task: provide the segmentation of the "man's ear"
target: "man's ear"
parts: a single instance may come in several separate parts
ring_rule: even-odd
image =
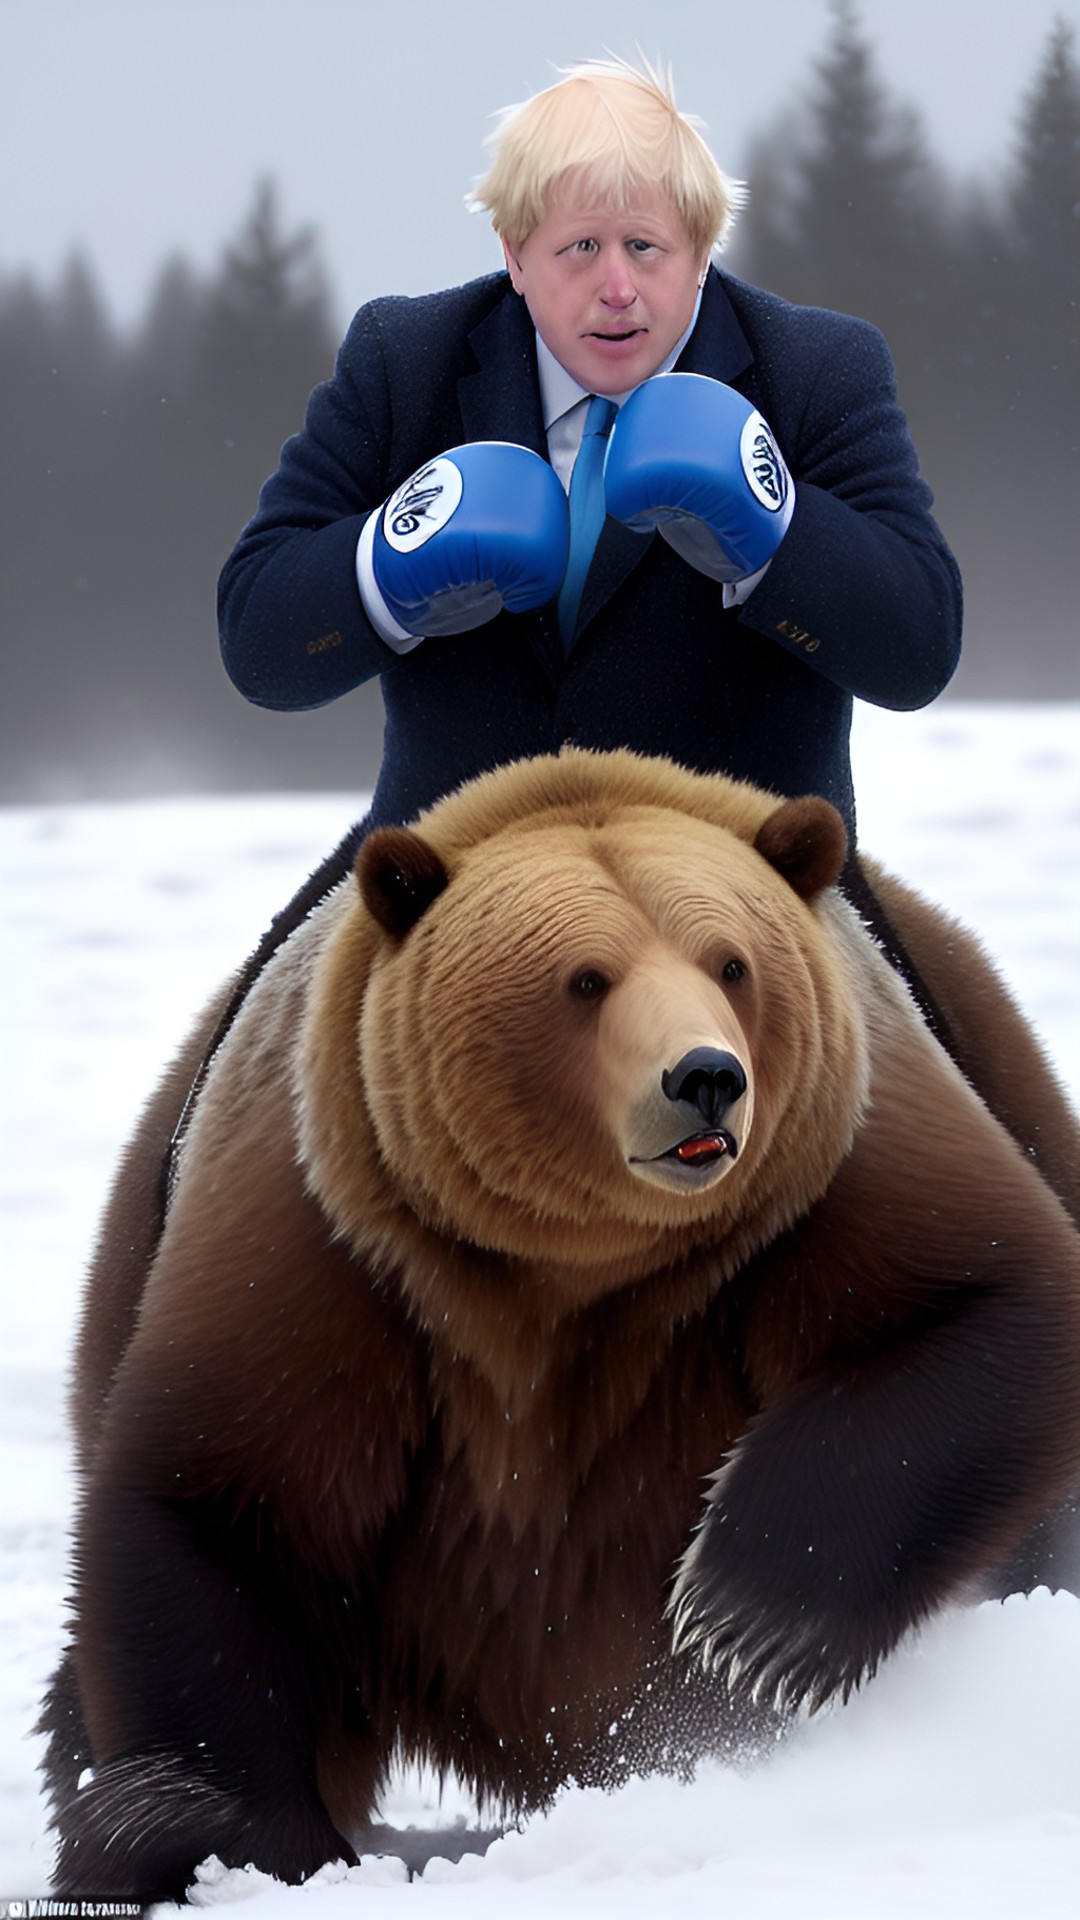
[[[511,279],[514,291],[520,295],[521,289],[519,282],[521,270],[519,261],[505,237],[501,237],[501,241],[506,267]]]

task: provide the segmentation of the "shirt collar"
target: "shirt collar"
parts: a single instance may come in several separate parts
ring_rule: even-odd
[[[541,403],[545,433],[564,414],[593,391],[582,387],[557,359],[537,331],[536,342]],[[689,324],[661,366],[656,371],[657,375],[670,372],[675,366],[695,327],[703,294],[700,288]],[[611,396],[620,407],[634,388]]]

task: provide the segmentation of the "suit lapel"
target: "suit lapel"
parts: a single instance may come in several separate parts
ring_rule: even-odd
[[[458,398],[466,441],[503,440],[528,447],[547,459],[547,449],[539,393],[534,330],[523,300],[514,295],[507,278],[506,294],[468,336],[476,362],[476,370],[458,379]]]
[[[677,364],[676,371],[699,373],[731,385],[737,385],[740,377],[753,366],[753,352],[725,289],[722,275],[713,267],[708,275],[696,326]]]

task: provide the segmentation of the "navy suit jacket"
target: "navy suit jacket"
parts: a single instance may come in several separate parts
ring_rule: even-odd
[[[724,611],[721,588],[684,563],[659,536],[640,536],[607,519],[583,593],[575,646],[566,658],[552,605],[395,655],[365,619],[353,557],[363,520],[421,463],[466,440],[512,440],[546,456],[532,321],[503,273],[420,299],[382,298],[356,314],[331,379],[311,395],[304,430],[290,441],[221,577],[219,600],[223,657],[233,682],[254,702],[276,708],[314,708],[381,674],[387,727],[371,822],[402,822],[468,777],[518,757],[557,751],[565,742],[598,749],[623,746],[757,782],[784,795],[824,794],[855,828],[848,743],[853,696],[896,709],[923,706],[949,681],[959,654],[961,595],[958,569],[936,524],[896,394],[892,360],[882,336],[867,323],[822,310],[797,307],[712,269],[680,368],[728,382],[749,397],[768,419],[797,484],[792,524],[764,579],[740,609]]]

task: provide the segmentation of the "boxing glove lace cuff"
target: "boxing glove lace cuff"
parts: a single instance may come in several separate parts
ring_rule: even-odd
[[[363,608],[368,620],[384,643],[398,654],[406,654],[422,644],[425,636],[411,633],[395,619],[385,601],[375,578],[372,554],[375,533],[380,509],[367,516],[356,546],[355,565],[358,588]]]

